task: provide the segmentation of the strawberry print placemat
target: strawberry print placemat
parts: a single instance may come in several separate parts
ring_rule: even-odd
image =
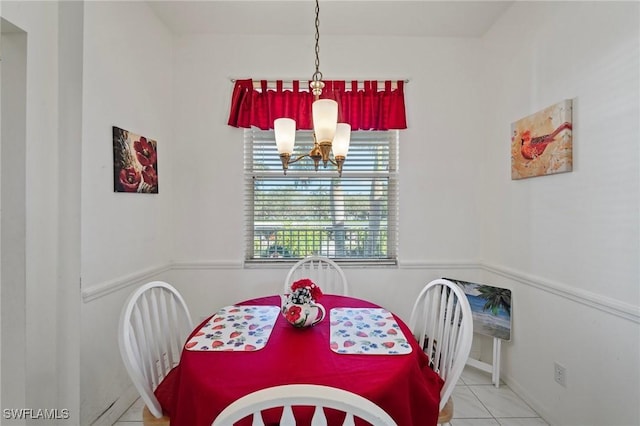
[[[268,340],[276,320],[280,312],[280,306],[264,306],[242,305],[240,306],[229,306],[222,308],[186,343],[185,349],[195,351],[255,351],[264,347]]]
[[[380,308],[333,308],[330,312],[330,347],[334,352],[342,354],[372,354],[376,355],[403,354],[411,353],[412,349],[392,314],[387,310]]]

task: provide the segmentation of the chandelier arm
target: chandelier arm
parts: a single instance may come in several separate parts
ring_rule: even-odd
[[[302,159],[306,157],[309,157],[309,154],[304,154],[300,155],[294,159],[293,160],[289,160],[288,163],[291,164],[295,163]]]
[[[310,158],[312,157],[308,154],[302,154],[295,158],[296,159],[290,160],[289,159],[288,164],[292,164],[297,162],[303,159],[308,157]],[[328,162],[335,166],[339,165],[337,164],[339,163],[335,161],[333,157],[329,157],[328,160]]]
[[[293,159],[288,160],[288,164],[292,164],[297,162],[307,157],[312,158],[310,154],[306,153],[308,154],[302,154]],[[333,157],[329,157],[328,160],[328,162],[335,166],[339,165],[337,164],[339,163],[335,161]]]

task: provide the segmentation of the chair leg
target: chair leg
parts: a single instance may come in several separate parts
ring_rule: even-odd
[[[448,401],[440,412],[438,418],[438,424],[449,424],[453,416],[453,401],[451,397],[449,397]]]
[[[153,416],[145,404],[143,411],[143,426],[170,426],[170,419],[168,416],[164,416],[161,418],[157,418]]]

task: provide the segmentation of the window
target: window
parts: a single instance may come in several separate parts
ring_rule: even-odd
[[[345,162],[342,177],[338,177],[337,170],[330,163],[325,170],[321,163],[317,173],[310,158],[305,158],[289,166],[287,175],[283,175],[281,162],[276,148],[273,132],[253,128],[245,130],[245,164],[246,262],[275,262],[300,258],[314,254],[324,255],[341,262],[395,264],[397,257],[398,131],[352,131],[349,153]],[[313,146],[312,131],[297,131],[295,153],[306,152]]]

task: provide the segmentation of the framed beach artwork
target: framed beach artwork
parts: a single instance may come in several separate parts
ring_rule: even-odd
[[[568,99],[550,106],[536,113],[518,120],[511,125],[511,176],[513,180],[572,171],[573,164],[572,151],[572,100]]]
[[[508,341],[511,341],[511,290],[487,285],[458,280],[449,278],[444,278],[455,283],[460,286],[466,295],[472,311],[474,333],[478,333]]]
[[[113,126],[112,130],[114,165],[113,173],[114,181],[114,192],[149,193],[158,193],[158,178],[157,145],[156,141],[120,128]]]

